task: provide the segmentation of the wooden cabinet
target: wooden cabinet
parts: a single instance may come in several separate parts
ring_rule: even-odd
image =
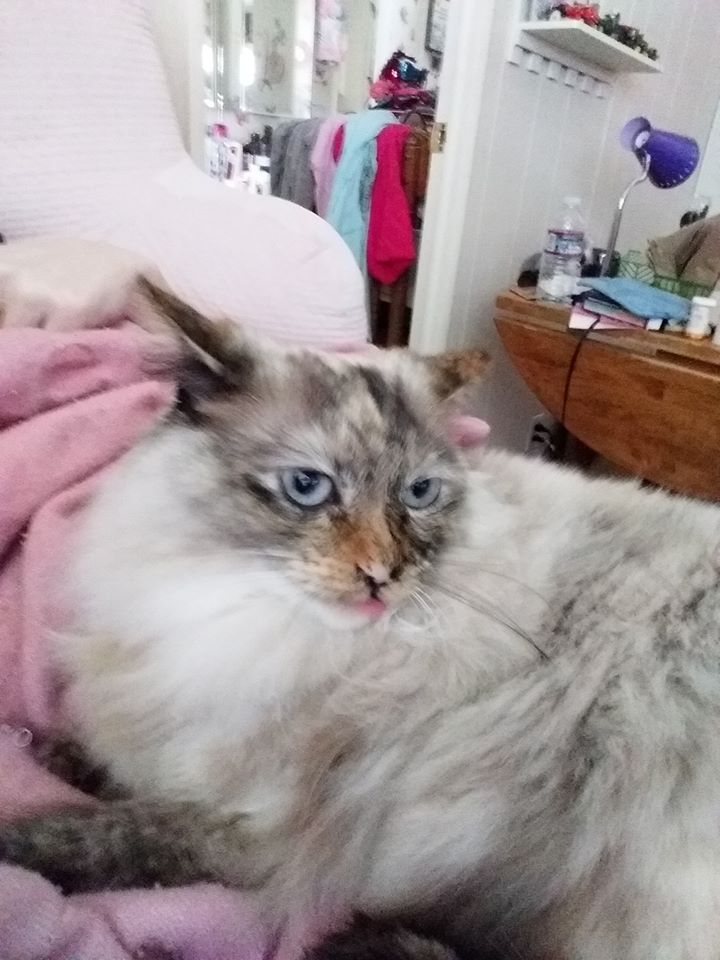
[[[585,339],[576,360],[567,396],[565,424],[570,433],[598,453],[629,472],[674,491],[720,501],[720,349],[707,341],[695,342],[679,334],[626,331],[592,331]],[[503,343],[520,375],[539,400],[557,419],[561,418],[569,368],[582,332],[568,330],[569,308],[525,299],[511,292],[497,298],[495,322]]]

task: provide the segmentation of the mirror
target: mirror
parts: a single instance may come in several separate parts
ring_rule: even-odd
[[[325,118],[338,113],[358,112],[369,106],[372,84],[395,51],[401,49],[429,73],[428,89],[436,89],[449,0],[262,0],[203,0],[205,32],[202,54],[207,125],[220,121],[230,125],[232,136],[244,144],[287,119]]]
[[[215,106],[266,116],[306,118],[311,115],[315,34],[315,0],[208,0],[209,45],[211,52],[207,64],[216,74]]]

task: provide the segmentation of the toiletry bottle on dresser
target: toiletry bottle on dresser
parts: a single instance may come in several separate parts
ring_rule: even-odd
[[[209,126],[206,138],[206,171],[213,179],[223,180],[227,174],[226,143],[228,139],[228,126],[223,123],[216,122]]]
[[[693,339],[703,339],[711,334],[715,319],[715,312],[718,302],[713,298],[698,296],[692,298],[690,313],[685,328],[685,334]]]

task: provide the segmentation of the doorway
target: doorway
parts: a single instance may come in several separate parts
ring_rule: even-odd
[[[256,151],[269,153],[274,130],[286,123],[352,113],[379,106],[392,109],[399,121],[414,126],[404,157],[403,181],[413,223],[415,259],[408,270],[388,284],[368,276],[368,301],[374,341],[381,345],[403,345],[410,341],[421,350],[444,341],[449,328],[450,280],[457,271],[460,230],[475,141],[473,107],[479,103],[479,60],[492,16],[492,6],[467,0],[345,0],[330,3],[311,0],[204,0],[207,26],[203,54],[206,128],[221,118],[231,138]],[[429,97],[419,102],[377,103],[375,83],[395,52],[400,51],[425,75],[422,84]],[[430,157],[431,138],[437,119],[446,125],[446,143],[435,137],[437,153]]]

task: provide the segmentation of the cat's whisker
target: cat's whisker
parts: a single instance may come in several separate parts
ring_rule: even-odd
[[[461,589],[454,584],[446,580],[441,575],[436,578],[435,585],[440,586],[448,590],[453,590],[463,598],[469,601],[473,600],[487,608],[497,612],[503,616],[507,616],[502,609],[501,606],[504,600],[504,596],[500,594],[499,601],[494,601],[485,594],[469,588],[464,584]],[[532,588],[526,587],[533,593],[546,605],[549,606],[549,602]],[[516,626],[518,630],[522,630],[516,620],[508,620]],[[527,586],[520,581],[514,581],[523,586]]]
[[[241,555],[249,557],[258,557],[264,559],[292,560],[292,556],[289,552],[281,550],[265,549],[254,549],[242,548]]]
[[[430,595],[422,586],[418,585],[415,589],[415,594],[420,597],[424,599],[427,604],[432,608],[436,610],[438,606]]]
[[[476,597],[465,595],[442,581],[436,581],[436,589],[453,599],[468,606],[472,609],[505,627],[533,647],[543,660],[549,660],[549,656],[525,630],[500,611],[495,605]]]
[[[415,631],[423,631],[435,621],[433,611],[429,605],[414,590],[408,598],[418,609],[420,613],[424,615],[424,619],[418,623],[413,623],[400,617],[396,617],[396,622]]]
[[[546,606],[550,608],[550,601],[537,590],[522,580],[502,571],[479,566],[471,559],[465,560],[448,555],[443,560],[443,564],[449,564],[455,566],[460,566],[466,569],[471,569],[473,573],[501,578],[521,587],[534,595]]]
[[[449,629],[449,618],[446,611],[441,604],[438,603],[436,598],[432,596],[429,592],[422,587],[418,587],[418,589],[430,605],[434,613],[435,620],[438,625],[445,629]]]
[[[427,596],[423,594],[420,588],[417,588],[411,596],[411,599],[423,610],[428,613],[432,614],[433,610],[431,605],[428,601]]]
[[[445,619],[440,608],[433,598],[424,590],[420,587],[416,587],[416,594],[418,601],[422,603],[431,615],[434,622],[442,621],[445,624]]]

